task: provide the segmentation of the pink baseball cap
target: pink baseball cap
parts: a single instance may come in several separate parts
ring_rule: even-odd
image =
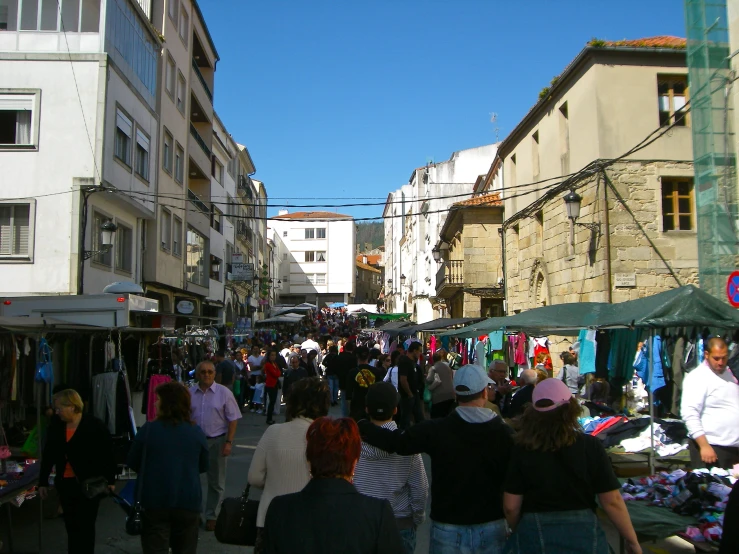
[[[569,402],[572,394],[564,382],[559,379],[549,378],[537,383],[532,395],[532,402],[535,410],[542,412],[550,411]],[[550,400],[553,404],[541,407],[537,406],[537,403],[542,400]]]

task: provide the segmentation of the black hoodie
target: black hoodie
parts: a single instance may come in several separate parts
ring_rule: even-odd
[[[445,418],[423,421],[405,431],[383,429],[366,420],[359,422],[360,431],[365,442],[384,450],[404,455],[426,453],[430,456],[432,465],[431,494],[431,519],[436,522],[457,525],[474,525],[504,519],[502,503],[503,485],[512,449],[512,430],[498,417],[483,423],[468,423],[455,411]]]

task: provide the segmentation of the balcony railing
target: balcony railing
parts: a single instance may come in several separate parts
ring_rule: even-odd
[[[206,204],[199,198],[197,194],[195,194],[192,190],[188,189],[188,198],[191,203],[199,210],[205,214],[209,216],[210,215],[210,211]]]
[[[207,145],[204,140],[198,132],[196,128],[191,121],[190,128],[190,133],[206,155],[210,161],[212,154],[210,149]]]
[[[464,282],[464,270],[463,266],[464,262],[461,260],[453,260],[444,262],[437,273],[436,280],[437,293],[441,287],[452,285],[453,286],[461,286]]]
[[[195,59],[192,59],[192,67],[199,80],[203,87],[211,103],[213,102],[213,95],[199,68]]]
[[[247,175],[238,175],[238,183],[237,185],[239,190],[241,191],[251,200],[253,199],[252,192],[252,182],[251,178]]]

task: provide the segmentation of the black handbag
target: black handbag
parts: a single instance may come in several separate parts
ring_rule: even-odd
[[[247,484],[242,496],[223,499],[216,523],[215,536],[218,541],[225,544],[248,546],[254,546],[256,541],[257,525],[257,516],[259,501],[249,499],[250,484]]]
[[[87,499],[92,500],[109,494],[108,483],[107,478],[100,476],[86,479],[81,484],[82,493]]]

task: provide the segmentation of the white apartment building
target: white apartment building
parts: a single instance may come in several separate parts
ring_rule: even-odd
[[[0,188],[0,282],[5,295],[100,293],[107,284],[116,281],[141,282],[144,224],[156,218],[157,169],[156,155],[160,132],[157,110],[158,70],[161,41],[148,19],[150,3],[140,0],[3,0],[0,5],[0,164],[4,172]],[[117,226],[111,248],[103,248],[101,226],[110,221]]]
[[[438,265],[432,254],[450,206],[471,196],[476,181],[480,175],[486,173],[495,157],[497,146],[493,144],[455,152],[446,162],[434,163],[414,170],[407,184],[388,195],[384,211],[385,259],[385,287],[386,309],[393,313],[410,313],[413,320],[419,323],[424,323],[442,316],[444,306],[436,297],[436,276]]]
[[[355,293],[355,254],[356,230],[354,221],[351,216],[328,212],[300,212],[290,213],[286,210],[280,210],[277,217],[270,221],[270,228],[274,230],[276,244],[283,243],[278,247],[282,257],[279,261],[279,272],[276,276],[280,282],[279,303],[296,304],[308,302],[323,306],[328,302],[349,302]]]

